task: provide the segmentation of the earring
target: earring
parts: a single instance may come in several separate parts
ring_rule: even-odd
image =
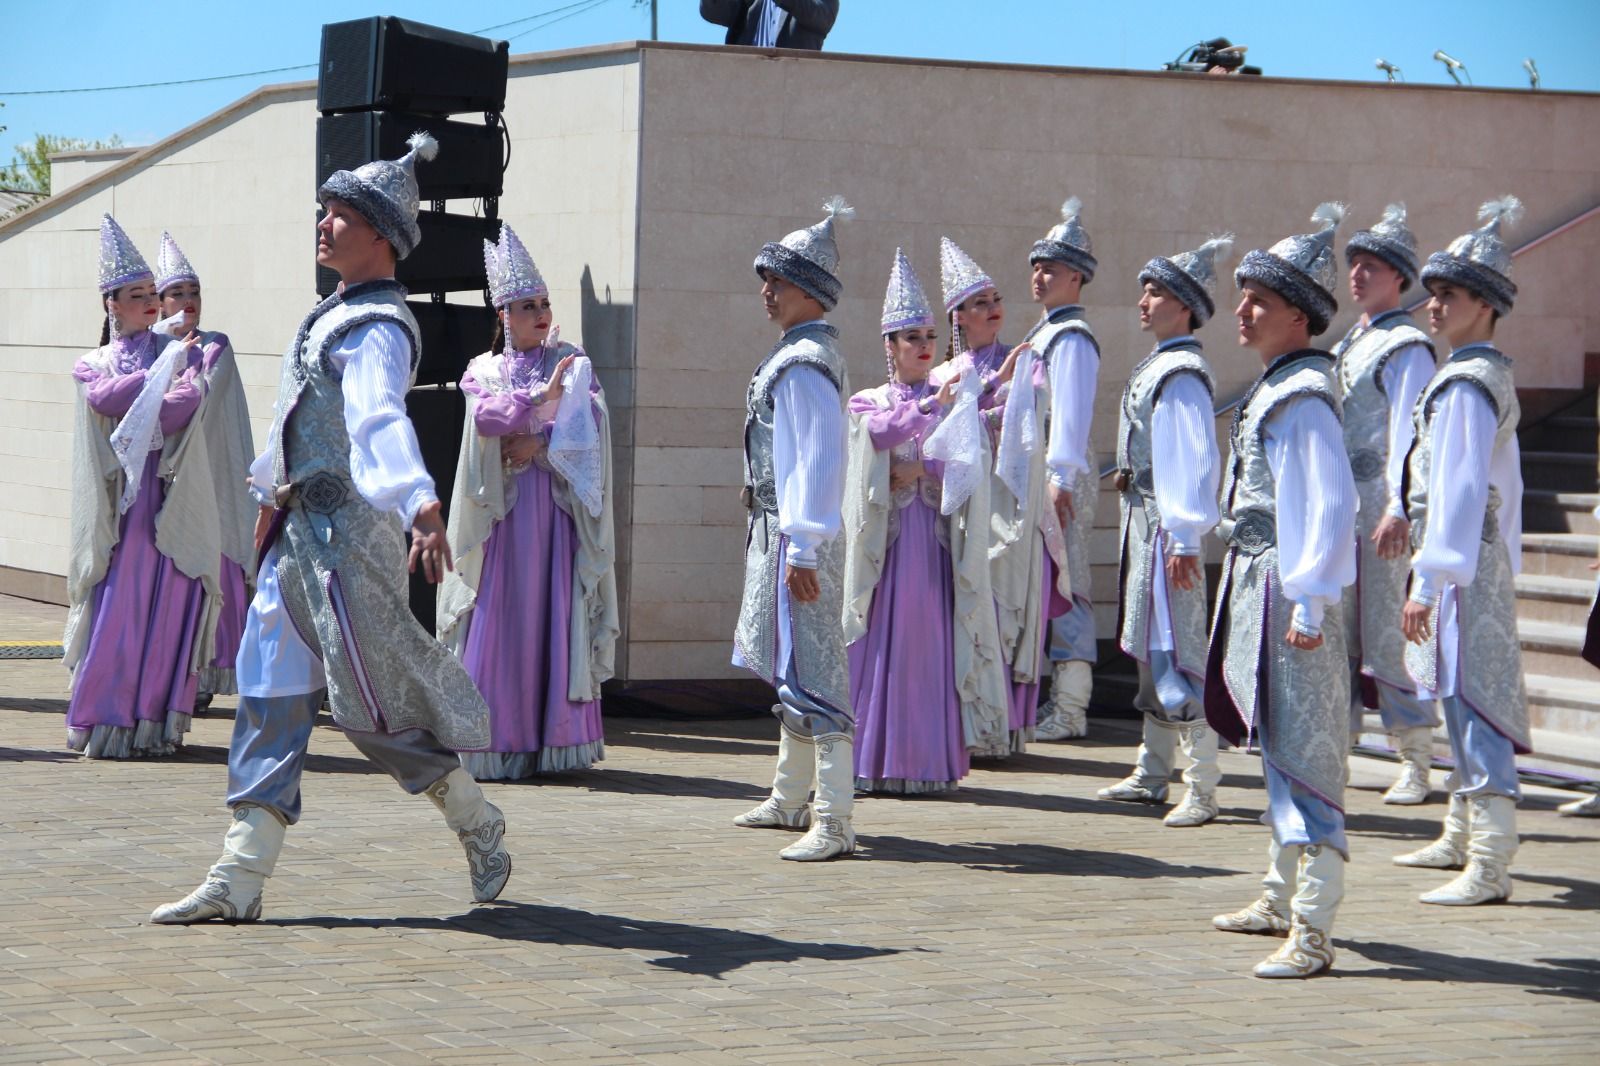
[[[887,380],[892,383],[897,380],[896,368],[894,361],[892,343],[887,335],[884,339],[886,374]]]
[[[514,349],[508,311],[502,311],[501,314],[504,342],[503,357],[509,359]]]
[[[123,334],[121,318],[114,309],[108,309],[108,314],[109,332],[112,339],[120,338]]]

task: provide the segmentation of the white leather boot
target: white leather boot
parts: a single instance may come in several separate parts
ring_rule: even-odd
[[[1183,724],[1178,730],[1181,750],[1190,763],[1182,772],[1188,789],[1182,800],[1163,820],[1168,827],[1196,827],[1213,820],[1219,813],[1215,792],[1221,776],[1219,764],[1216,733],[1203,721]]]
[[[1453,774],[1446,778],[1445,784],[1450,796],[1440,837],[1418,850],[1393,856],[1392,863],[1403,866],[1444,869],[1460,869],[1466,862],[1469,831],[1466,802],[1455,793],[1456,780]]]
[[[1509,867],[1518,845],[1515,817],[1515,801],[1508,797],[1496,795],[1477,795],[1470,800],[1470,837],[1467,849],[1467,862],[1462,872],[1448,884],[1418,897],[1422,903],[1450,906],[1468,906],[1508,900],[1512,892]]]
[[[1122,781],[1098,790],[1097,795],[1101,799],[1125,802],[1164,803],[1168,794],[1168,783],[1172,770],[1179,737],[1179,729],[1163,724],[1147,713],[1143,718],[1143,733],[1133,772]]]
[[[511,874],[511,858],[504,847],[505,819],[500,809],[488,802],[481,787],[464,768],[458,767],[426,789],[425,794],[443,814],[447,826],[455,831],[464,848],[468,861],[474,902],[491,902],[500,895]]]
[[[1345,859],[1337,850],[1324,844],[1301,847],[1297,873],[1297,887],[1292,903],[1292,918],[1287,939],[1282,948],[1254,967],[1255,976],[1265,978],[1305,978],[1330,970],[1336,956],[1330,936],[1334,919],[1343,895]]]
[[[1273,839],[1269,844],[1269,868],[1262,881],[1263,893],[1259,899],[1241,911],[1214,916],[1213,925],[1219,931],[1277,936],[1287,936],[1290,926],[1291,898],[1296,889],[1299,847],[1283,848]]]
[[[1034,739],[1042,741],[1055,741],[1084,737],[1087,733],[1087,710],[1092,690],[1093,677],[1091,664],[1080,659],[1053,663],[1051,695],[1048,714],[1035,728]]]
[[[1558,815],[1566,817],[1600,817],[1600,793],[1591,793],[1585,797],[1562,804],[1557,809]]]
[[[758,806],[732,819],[735,826],[750,828],[803,829],[811,824],[811,812],[808,804],[815,777],[815,754],[811,742],[796,736],[780,726],[780,734],[777,765],[771,794]]]
[[[851,823],[854,793],[853,743],[849,737],[837,733],[815,737],[816,767],[816,796],[810,828],[802,838],[779,853],[781,858],[794,861],[824,861],[854,852],[855,836]]]
[[[249,922],[258,920],[262,912],[261,902],[264,882],[271,874],[282,848],[286,826],[275,813],[254,804],[241,804],[233,809],[233,820],[225,836],[223,853],[200,886],[181,900],[156,908],[149,919],[154,924],[191,924],[216,919],[228,922]]]
[[[1383,803],[1397,805],[1417,805],[1426,802],[1430,789],[1429,777],[1432,759],[1432,727],[1425,726],[1399,730],[1392,735],[1400,758],[1400,774],[1396,781],[1382,796]]]

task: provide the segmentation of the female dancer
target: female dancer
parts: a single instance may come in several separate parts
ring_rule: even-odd
[[[538,772],[588,768],[604,754],[599,685],[611,676],[619,624],[615,583],[609,414],[603,392],[584,351],[557,338],[547,286],[522,242],[504,225],[498,245],[484,244],[488,278],[499,321],[493,350],[473,358],[460,385],[468,398],[468,414],[450,514],[450,545],[457,564],[440,589],[437,632],[456,651],[491,709],[491,746],[487,752],[462,755],[463,765],[478,779],[518,779]]]
[[[218,595],[219,523],[203,436],[190,431],[204,392],[201,349],[192,333],[179,342],[153,332],[159,306],[152,272],[132,242],[108,214],[100,230],[100,287],[106,315],[101,346],[79,360],[72,373],[79,385],[73,460],[73,508],[68,621],[62,643],[73,683],[67,718],[69,747],[95,758],[172,753],[182,743],[195,702],[199,668],[211,659]]]

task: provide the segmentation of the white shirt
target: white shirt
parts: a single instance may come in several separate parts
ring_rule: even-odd
[[[799,365],[782,372],[774,388],[774,475],[777,492],[780,531],[790,539],[786,559],[791,566],[815,569],[817,547],[841,533],[846,455],[846,422],[838,388],[823,374],[811,366]]]
[[[1340,600],[1342,589],[1356,578],[1355,522],[1358,498],[1338,418],[1323,400],[1305,395],[1283,402],[1261,427],[1269,464],[1276,486],[1276,516],[1279,571],[1283,594],[1293,605],[1292,626],[1311,635],[1319,634],[1325,609]]]
[[[1391,356],[1379,377],[1389,401],[1388,424],[1388,455],[1386,467],[1386,480],[1389,496],[1386,514],[1403,519],[1405,512],[1400,490],[1407,456],[1414,438],[1413,413],[1417,399],[1436,369],[1433,354],[1422,343],[1412,343],[1401,348]]]
[[[433,482],[423,464],[413,427],[405,414],[404,399],[410,380],[409,346],[398,327],[388,322],[373,322],[352,329],[330,353],[330,361],[341,380],[346,427],[351,441],[350,471],[358,492],[374,507],[396,513],[408,527],[420,507],[437,499]],[[311,693],[327,685],[320,657],[303,642],[289,615],[276,582],[276,544],[261,563],[235,666],[239,693],[257,698]],[[260,500],[274,478],[272,445],[251,465],[252,489]]]
[[[1092,342],[1076,330],[1068,330],[1056,340],[1049,351],[1048,372],[1052,401],[1046,459],[1051,482],[1059,488],[1070,488],[1076,478],[1089,472],[1088,449],[1099,363],[1099,355]]]
[[[1514,434],[1500,448],[1495,448],[1496,418],[1485,396],[1476,388],[1461,381],[1445,386],[1436,396],[1431,428],[1431,462],[1427,492],[1427,514],[1423,543],[1410,564],[1418,580],[1411,593],[1412,600],[1433,605],[1447,584],[1469,586],[1476,575],[1490,485],[1497,489],[1502,503],[1498,516],[1500,534],[1509,551],[1514,572],[1520,568],[1520,546],[1522,483],[1518,442]]]
[[[1199,555],[1202,539],[1219,521],[1218,489],[1220,477],[1220,460],[1215,435],[1211,397],[1202,380],[1194,373],[1181,373],[1169,378],[1156,400],[1152,414],[1151,435],[1154,493],[1171,555]]]

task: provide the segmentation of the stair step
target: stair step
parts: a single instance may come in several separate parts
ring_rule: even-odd
[[[1591,677],[1568,678],[1529,673],[1525,678],[1529,705],[1530,723],[1535,733],[1534,747],[1540,758],[1533,760],[1551,769],[1593,768],[1600,765],[1600,672],[1591,668]],[[1519,766],[1529,760],[1525,757],[1519,757]]]
[[[1600,505],[1600,492],[1560,492],[1552,490],[1531,490],[1523,492],[1523,531],[1579,533],[1592,535],[1600,534],[1600,519],[1595,516],[1596,507]]]
[[[1521,538],[1523,573],[1576,578],[1594,578],[1588,567],[1600,554],[1600,535],[1568,533],[1524,532]]]
[[[1517,614],[1519,618],[1583,627],[1586,622],[1595,589],[1595,582],[1582,579],[1525,573],[1517,576],[1515,580]]]
[[[1584,636],[1584,629],[1578,626],[1518,617],[1517,624],[1525,674],[1534,674],[1570,679],[1595,678],[1595,668],[1580,657]]]
[[[1522,469],[1525,485],[1529,489],[1575,492],[1593,492],[1596,486],[1598,457],[1595,451],[1525,451],[1521,453]]]
[[[1571,414],[1554,416],[1519,431],[1519,439],[1524,449],[1564,451],[1575,443],[1580,443],[1586,451],[1589,442],[1594,442],[1600,434],[1600,421],[1591,414]],[[1593,412],[1594,405],[1591,400],[1586,408]]]

